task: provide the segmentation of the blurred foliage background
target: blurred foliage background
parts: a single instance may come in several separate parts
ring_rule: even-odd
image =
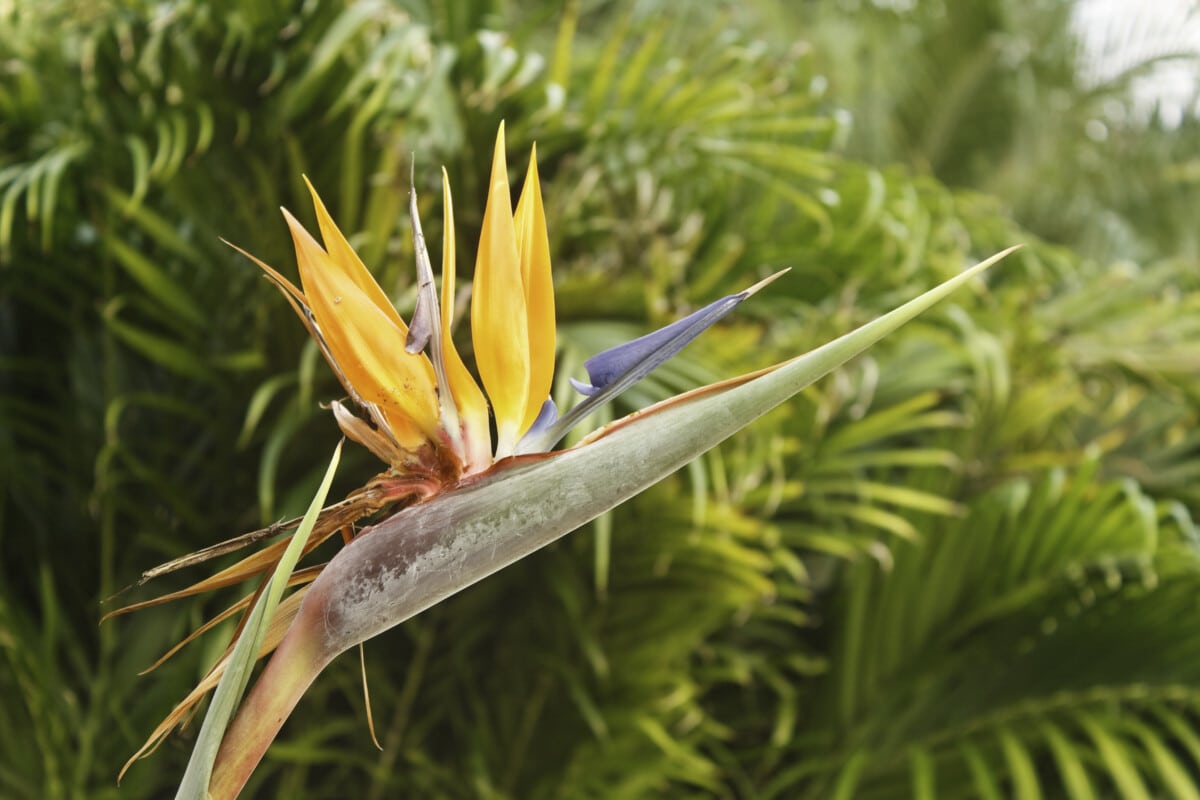
[[[0,797],[169,797],[195,731],[174,738],[115,785],[119,766],[209,666],[221,641],[195,643],[147,678],[140,671],[233,596],[169,605],[97,627],[107,599],[154,564],[302,510],[339,434],[320,404],[340,391],[284,302],[219,236],[292,270],[282,204],[312,223],[300,176],[307,173],[403,312],[414,300],[405,207],[409,156],[415,152],[429,238],[437,242],[439,165],[455,184],[461,253],[474,253],[492,136],[506,118],[514,174],[537,140],[559,292],[561,382],[598,349],[669,320],[785,264],[794,271],[626,397],[616,412],[819,345],[1010,243],[1028,245],[987,277],[708,456],[584,530],[366,645],[379,752],[369,742],[356,660],[341,658],[304,698],[246,794],[300,798],[919,797],[1200,797],[1200,431],[1200,119],[1141,110],[1132,87],[1162,59],[1195,59],[1179,38],[1101,81],[1088,79],[1067,0],[662,2],[658,0],[265,2],[10,0],[0,10]],[[378,469],[367,453],[343,460],[342,492]]]

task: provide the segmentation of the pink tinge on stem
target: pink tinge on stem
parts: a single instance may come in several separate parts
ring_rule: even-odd
[[[310,592],[289,629],[240,707],[221,744],[209,783],[209,797],[213,800],[232,800],[237,797],[297,703],[317,676],[337,654],[324,647],[324,637],[320,636],[322,603],[314,602]]]

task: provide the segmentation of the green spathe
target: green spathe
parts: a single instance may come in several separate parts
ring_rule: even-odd
[[[306,687],[334,656],[384,631],[581,526],[658,481],[782,403],[932,306],[1017,248],[1010,248],[980,263],[887,314],[827,344],[749,379],[671,400],[616,423],[608,432],[575,449],[529,460],[503,463],[478,481],[401,511],[354,540],[336,555],[312,585],[297,616],[226,737],[214,768],[211,797],[235,797]]]

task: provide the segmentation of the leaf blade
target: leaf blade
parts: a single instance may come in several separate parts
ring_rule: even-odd
[[[298,529],[285,551],[270,579],[270,584],[253,608],[242,635],[235,646],[229,663],[216,689],[176,796],[176,800],[206,800],[213,766],[228,724],[250,679],[250,673],[257,659],[260,646],[273,612],[279,604],[291,574],[322,509],[340,458],[341,446],[339,442],[317,492]]]

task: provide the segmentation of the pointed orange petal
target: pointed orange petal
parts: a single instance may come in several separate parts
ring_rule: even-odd
[[[291,300],[295,300],[301,305],[306,306],[306,301],[302,292],[288,279],[272,267],[240,247],[221,238],[222,242],[252,261],[263,270],[268,276],[284,293]]]
[[[324,338],[315,328],[309,314],[311,310],[303,293],[281,274],[261,260],[232,243],[224,242],[256,263],[283,294],[316,343],[340,382],[349,394],[357,400],[359,399],[355,389],[349,382],[331,353]]]
[[[453,341],[452,332],[456,286],[456,264],[454,218],[451,192],[447,174],[443,168],[444,224],[441,299],[441,330],[447,376],[462,423],[469,463],[467,467],[469,473],[484,469],[491,464],[491,445],[487,403],[480,388],[462,360]]]
[[[370,273],[333,220],[311,182],[304,175],[304,180],[312,197],[321,235],[325,245],[325,249],[332,260],[359,288],[384,315],[403,333],[407,333],[407,327],[386,295]]]
[[[530,373],[525,414],[521,427],[522,434],[532,425],[543,403],[549,396],[553,380],[556,342],[554,291],[551,272],[549,239],[546,224],[536,160],[536,146],[534,144],[525,181],[515,215],[516,242],[519,254],[526,304],[530,358]]]
[[[498,434],[496,453],[498,458],[510,455],[522,431],[530,373],[528,333],[525,303],[505,160],[504,127],[502,123],[496,141],[488,197],[483,221],[474,277],[472,305],[472,334],[479,371],[494,411]]]
[[[429,359],[422,354],[409,354],[404,351],[405,334],[362,290],[357,283],[336,267],[329,256],[291,215],[284,212],[294,239],[305,295],[322,334],[338,366],[359,395],[366,401],[379,407],[386,417],[401,446],[416,449],[424,439],[438,441],[439,424],[434,374]]]

